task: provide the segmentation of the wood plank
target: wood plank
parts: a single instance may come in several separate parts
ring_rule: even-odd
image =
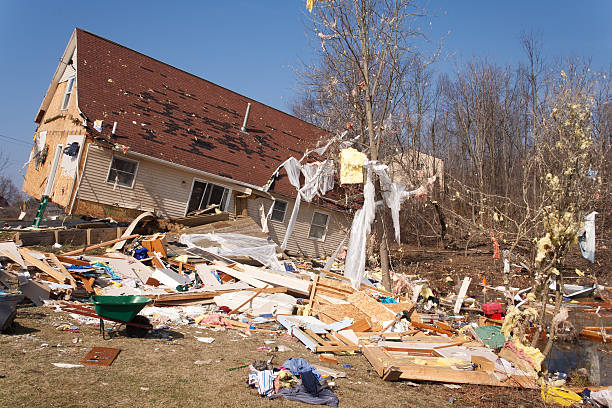
[[[77,287],[77,283],[73,276],[70,273],[61,262],[57,257],[56,255],[52,253],[48,253],[47,255],[49,259],[53,262],[62,274],[64,274],[69,281],[72,287],[75,288]]]
[[[19,251],[24,260],[55,279],[60,283],[65,283],[68,279],[64,274],[54,269],[43,260],[40,260],[31,255],[26,249],[20,248],[19,247]]]
[[[63,255],[56,255],[57,258],[62,262],[70,264],[77,266],[90,266],[90,262],[88,261],[78,259],[70,257]]]
[[[254,287],[259,288],[267,287],[267,283],[253,277],[251,275],[244,272],[240,272],[233,268],[228,267],[220,264],[215,263],[215,269],[222,272],[227,274],[248,284]]]
[[[318,275],[314,277],[313,282],[311,286],[309,301],[310,308],[308,310],[308,315],[312,314],[313,302],[317,289],[317,284],[319,280],[319,276]]]
[[[253,294],[253,295],[240,305],[229,312],[228,315],[231,315],[238,312],[241,308],[250,302],[255,298],[260,295],[263,291],[269,287],[269,285],[264,286],[266,287],[260,289]]]
[[[457,315],[460,311],[462,305],[470,285],[471,281],[471,277],[465,277],[463,281],[456,300],[454,307],[454,314]]]
[[[138,223],[143,219],[147,217],[155,217],[151,212],[144,212],[137,217],[132,221],[128,227],[124,232],[119,240],[113,245],[112,250],[118,251],[122,249],[125,244],[125,241],[130,238],[126,238],[132,235],[133,231]]]
[[[134,234],[109,241],[94,245],[85,247],[81,249],[76,250],[67,252],[62,254],[64,256],[69,256],[73,255],[82,254],[87,251],[95,249],[109,246],[116,243],[123,242],[127,240],[135,238],[139,236],[138,234]]]

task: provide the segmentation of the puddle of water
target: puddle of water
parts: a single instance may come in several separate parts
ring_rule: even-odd
[[[544,364],[550,373],[561,372],[569,374],[574,371],[581,368],[585,368],[589,374],[589,380],[594,385],[608,386],[612,384],[612,345],[579,338],[578,342],[572,343],[557,342],[553,347],[549,355]],[[584,326],[612,326],[612,318],[608,317],[599,317],[593,313],[585,312],[578,309],[570,310],[569,319],[579,333]]]

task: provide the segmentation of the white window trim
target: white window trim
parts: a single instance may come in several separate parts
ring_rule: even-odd
[[[272,205],[272,210],[270,214],[270,220],[274,222],[280,223],[284,223],[289,207],[289,202],[284,200],[276,199],[275,199]],[[272,219],[273,211],[273,209],[275,202],[284,202],[286,205],[285,210],[283,213],[283,219],[279,221],[280,220],[276,220]]]
[[[205,179],[194,177],[192,180],[192,184],[186,201],[184,214],[187,215],[189,207],[189,204],[195,183],[197,181],[205,183],[212,184],[222,187],[228,190],[227,196],[224,205],[225,209],[229,208],[230,201],[233,193],[233,189],[228,185]],[[227,211],[226,209],[222,211]]]
[[[74,76],[70,76],[72,77],[68,78],[64,95],[62,99],[62,103],[61,110],[67,110],[69,107],[70,100],[72,99],[72,95],[74,91],[74,82],[76,81],[76,77]],[[68,95],[68,90],[70,89],[70,95],[68,99],[66,101],[66,95]],[[69,87],[71,81],[72,83],[72,87],[70,88]]]
[[[139,168],[139,161],[126,158],[126,157],[116,155],[112,155],[111,159],[107,173],[106,179],[106,183],[115,186],[122,188],[127,188],[132,189],[134,188],[135,180],[136,180]],[[132,183],[129,187],[124,185],[118,184],[120,183],[110,182],[109,179],[110,173],[112,168],[112,164],[115,158],[131,162],[136,163],[136,167],[134,172],[134,176],[132,182]]]
[[[313,213],[310,224],[308,236],[308,239],[315,241],[321,242],[325,241],[327,234],[329,225],[331,218],[331,214],[325,211],[317,210],[313,210]],[[327,215],[327,221],[324,227],[325,227],[325,231],[322,237],[320,238],[311,237],[310,234],[311,229],[313,225],[314,218],[316,213]]]

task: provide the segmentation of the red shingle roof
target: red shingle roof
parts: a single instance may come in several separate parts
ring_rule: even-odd
[[[91,134],[128,147],[133,151],[160,159],[258,186],[263,186],[277,167],[290,156],[300,158],[307,149],[314,147],[322,136],[330,137],[325,131],[304,121],[125,47],[77,28],[77,46],[78,106],[87,118],[91,127],[94,120],[104,120],[102,133],[91,129]],[[275,190],[294,195],[296,191],[284,180],[275,183]],[[249,101],[251,105],[246,134],[240,131]],[[115,137],[110,137],[114,121],[118,123]]]

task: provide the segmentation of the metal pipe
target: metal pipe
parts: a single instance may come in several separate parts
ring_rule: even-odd
[[[246,132],[246,127],[250,111],[251,105],[251,103],[248,103],[244,119],[243,124],[241,128],[241,132]]]

